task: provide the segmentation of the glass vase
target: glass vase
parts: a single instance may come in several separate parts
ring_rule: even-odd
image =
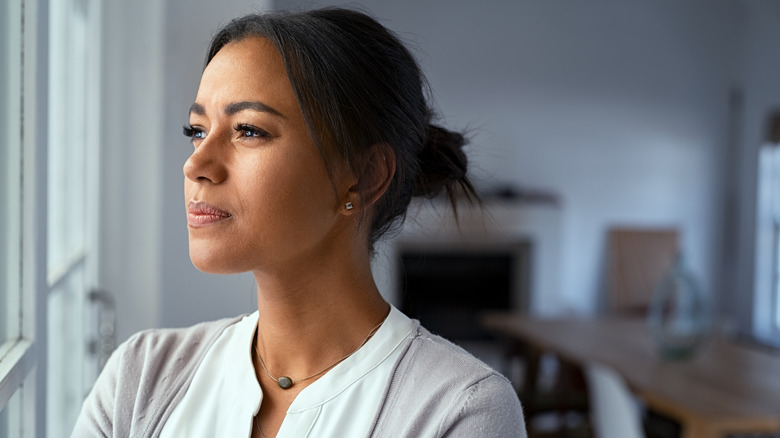
[[[705,295],[701,291],[691,273],[686,269],[682,257],[678,255],[675,263],[654,290],[648,313],[648,324],[653,338],[663,359],[676,360],[689,358],[701,345],[709,331],[709,303]]]

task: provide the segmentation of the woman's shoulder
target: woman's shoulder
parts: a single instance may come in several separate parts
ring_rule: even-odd
[[[391,431],[405,431],[395,436],[454,436],[525,437],[524,421],[518,397],[508,379],[457,345],[419,326],[412,333],[410,342],[395,371],[375,432],[375,436],[385,436]]]
[[[218,337],[227,327],[240,321],[246,315],[242,315],[237,317],[233,317],[199,323],[192,326],[181,328],[157,328],[140,331],[133,335],[118,348],[117,354],[129,354],[137,359],[145,357],[158,358],[162,355],[169,358],[177,357],[195,349],[204,348],[208,349],[210,343]]]
[[[140,331],[121,344],[112,357],[115,369],[103,371],[117,374],[120,382],[142,389],[146,387],[169,386],[174,389],[187,384],[205,355],[226,328],[240,321],[242,316],[199,323],[186,328],[162,328]]]
[[[110,358],[84,403],[72,436],[148,436],[149,432],[159,427],[192,377],[199,363],[214,342],[226,328],[241,320],[242,316],[201,323],[187,328],[145,330],[137,333],[121,344]]]
[[[461,347],[450,341],[429,331],[420,324],[413,337],[410,351],[416,361],[425,362],[440,368],[453,368],[453,378],[460,380],[469,378],[478,380],[491,375],[502,376],[486,364]]]

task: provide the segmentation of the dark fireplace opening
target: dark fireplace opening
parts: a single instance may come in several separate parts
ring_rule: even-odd
[[[468,343],[489,341],[493,339],[480,325],[479,314],[489,310],[522,311],[526,309],[530,267],[530,243],[522,243],[494,248],[474,250],[456,250],[434,251],[423,249],[406,249],[401,251],[400,285],[402,301],[402,311],[413,318],[419,319],[422,325],[433,332],[458,343]]]

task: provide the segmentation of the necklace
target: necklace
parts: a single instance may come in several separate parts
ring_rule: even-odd
[[[267,438],[261,429],[258,421],[258,417],[257,414],[254,418],[254,423],[257,429],[261,436],[261,438]]]
[[[329,370],[348,358],[360,349],[374,335],[384,322],[384,320],[369,332],[360,345],[352,352],[341,358],[332,364],[317,372],[301,379],[293,380],[287,376],[282,376],[277,378],[270,374],[257,348],[257,343],[255,343],[255,351],[262,367],[267,376],[276,382],[279,387],[283,389],[289,389],[295,384],[315,377]]]

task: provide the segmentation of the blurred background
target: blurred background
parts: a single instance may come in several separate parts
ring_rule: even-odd
[[[780,287],[778,280],[779,167],[773,125],[780,102],[780,3],[769,0],[556,1],[366,0],[347,4],[370,12],[410,45],[430,80],[433,103],[446,127],[468,131],[472,176],[486,203],[485,213],[463,206],[461,228],[447,222],[444,206],[416,204],[404,230],[380,247],[373,267],[385,298],[443,334],[458,338],[491,361],[471,330],[480,330],[476,307],[542,317],[592,317],[610,312],[611,232],[615,230],[671,230],[687,268],[712,309],[712,323],[722,330],[769,345],[780,344]],[[287,0],[141,0],[130,2],[87,0],[2,0],[1,125],[9,137],[0,153],[7,177],[0,185],[0,199],[7,212],[24,211],[31,202],[37,215],[10,214],[0,220],[3,270],[0,315],[7,316],[0,334],[12,352],[10,341],[29,338],[38,346],[7,375],[0,396],[0,430],[19,430],[25,418],[37,418],[37,436],[66,436],[101,363],[114,347],[139,329],[179,326],[254,311],[256,290],[251,276],[214,276],[197,272],[188,257],[182,166],[192,148],[180,132],[197,89],[210,36],[231,18],[251,12],[345,4]],[[459,272],[466,274],[443,291],[420,298],[413,287],[426,290]],[[37,242],[36,257],[25,255],[31,238]],[[36,178],[26,186],[20,168]],[[23,284],[27,274],[37,281],[35,287]],[[450,311],[449,317],[435,312],[437,305]],[[660,279],[643,280],[650,290]],[[447,326],[447,319],[469,323]]]

